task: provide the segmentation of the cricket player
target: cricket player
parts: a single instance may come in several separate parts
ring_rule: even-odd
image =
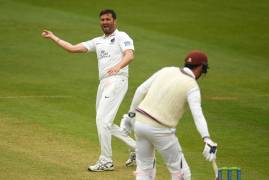
[[[136,164],[137,162],[136,177],[137,180],[151,180],[155,179],[156,169],[155,157],[154,150],[158,150],[163,158],[169,171],[170,171],[172,180],[191,180],[191,173],[178,140],[175,134],[177,125],[184,112],[185,105],[188,104],[190,108],[196,127],[202,138],[205,144],[203,154],[207,161],[212,161],[216,159],[217,144],[211,140],[206,121],[202,111],[200,91],[197,81],[201,75],[207,73],[208,61],[206,54],[199,51],[192,51],[186,56],[184,68],[172,67],[165,67],[154,74],[147,80],[138,87],[133,98],[129,113],[122,118],[121,128],[128,132],[132,130],[132,125],[135,118],[134,129],[136,136]]]
[[[116,125],[113,122],[119,107],[128,89],[128,65],[134,58],[134,47],[133,40],[124,32],[118,30],[116,24],[116,13],[110,9],[106,9],[101,11],[99,15],[100,19],[100,25],[104,35],[92,39],[75,45],[73,45],[54,35],[51,31],[45,30],[42,32],[42,36],[51,40],[64,49],[72,53],[77,53],[96,52],[98,61],[99,75],[100,83],[98,89],[96,100],[96,122],[101,152],[100,156],[96,163],[88,167],[88,170],[97,172],[104,171],[109,171],[114,169],[112,158],[111,135],[113,135],[122,140],[134,151],[135,145],[135,141],[127,135]]]

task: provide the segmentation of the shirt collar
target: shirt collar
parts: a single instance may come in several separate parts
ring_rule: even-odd
[[[109,38],[113,36],[115,36],[115,35],[118,31],[118,29],[114,29],[116,30],[111,34],[108,36],[107,37],[104,33],[103,38]]]
[[[196,78],[194,74],[189,68],[185,67],[182,69],[185,73],[186,73],[193,77],[195,80]]]

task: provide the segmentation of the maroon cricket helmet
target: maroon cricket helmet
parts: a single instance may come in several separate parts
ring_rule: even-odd
[[[185,60],[185,64],[189,64],[196,65],[206,64],[208,63],[208,59],[206,54],[200,51],[197,50],[193,50],[195,51],[191,51],[186,57]]]
[[[207,73],[208,65],[208,59],[206,54],[200,51],[196,50],[192,51],[188,54],[187,55],[185,59],[185,66],[188,65],[192,66],[196,66],[203,65],[202,72],[203,73]]]

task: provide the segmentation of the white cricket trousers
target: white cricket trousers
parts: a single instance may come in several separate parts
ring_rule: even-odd
[[[136,144],[136,159],[137,164],[136,175],[136,180],[154,180],[156,175],[155,149],[160,153],[165,162],[168,169],[171,174],[171,180],[191,180],[191,173],[188,165],[183,155],[181,147],[175,134],[175,128],[158,128],[148,124],[139,121],[137,118],[135,124]]]
[[[105,159],[112,162],[112,155],[111,138],[111,134],[125,142],[131,149],[135,149],[135,141],[123,132],[120,127],[113,123],[115,117],[119,107],[127,91],[128,87],[128,78],[124,76],[117,75],[113,75],[108,77],[101,80],[98,87],[96,103],[96,122],[99,140],[101,150],[100,159]]]

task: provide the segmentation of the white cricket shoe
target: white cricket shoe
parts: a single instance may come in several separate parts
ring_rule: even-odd
[[[128,159],[125,163],[125,164],[127,167],[131,166],[136,165],[136,153],[134,152],[130,152],[129,158]]]
[[[95,163],[97,164],[88,167],[89,172],[90,171],[99,172],[106,171],[110,171],[114,170],[114,168],[113,163],[104,159],[100,159]]]

